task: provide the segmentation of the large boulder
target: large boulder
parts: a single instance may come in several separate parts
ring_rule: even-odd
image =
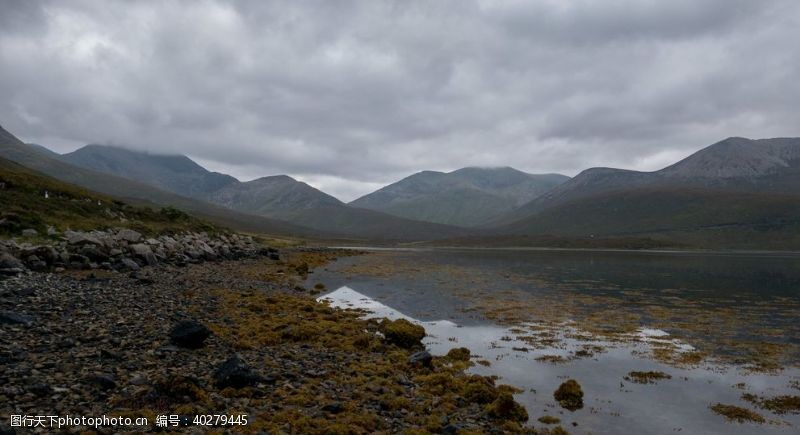
[[[221,364],[215,372],[214,375],[215,382],[218,388],[222,389],[230,387],[235,388],[242,388],[255,385],[263,379],[249,367],[238,355],[234,355]]]
[[[142,237],[141,233],[130,229],[122,229],[116,234],[115,238],[118,240],[122,240],[130,243],[136,243],[140,241]]]
[[[24,266],[22,262],[18,259],[9,253],[5,252],[0,253],[0,274],[11,275],[16,275],[24,270]]]
[[[98,238],[90,234],[81,232],[68,231],[64,234],[69,245],[77,246],[89,244],[100,246],[104,245]]]
[[[148,245],[139,243],[141,244],[135,244],[130,246],[131,252],[137,257],[143,260],[146,264],[151,266],[157,264],[157,260],[152,250]]]
[[[170,332],[170,341],[174,344],[181,347],[192,349],[197,349],[202,347],[205,341],[212,333],[209,329],[197,321],[191,320],[184,320],[174,325]]]

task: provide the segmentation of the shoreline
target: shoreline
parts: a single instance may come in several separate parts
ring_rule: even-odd
[[[315,268],[350,252],[307,248],[281,250],[279,260],[260,258],[190,264],[182,268],[170,265],[152,266],[130,274],[104,270],[68,271],[57,273],[26,273],[0,282],[0,299],[4,309],[23,316],[26,322],[0,325],[7,338],[0,346],[3,367],[0,409],[5,413],[144,416],[154,421],[156,415],[249,414],[248,425],[227,428],[254,433],[258,431],[328,433],[383,430],[415,432],[500,429],[509,433],[532,432],[512,398],[515,388],[495,385],[492,379],[464,372],[471,363],[461,357],[431,357],[421,364],[412,360],[421,345],[399,346],[377,335],[381,327],[378,321],[361,319],[358,311],[334,309],[313,299],[319,288],[305,289],[299,285]],[[170,337],[180,321],[195,321],[213,333],[194,350],[176,345]],[[247,381],[239,384],[219,380],[226,364]]]
[[[354,245],[332,245],[325,248],[334,249],[373,251],[395,251],[404,252],[449,251],[453,252],[464,251],[516,251],[547,252],[598,252],[644,254],[694,255],[737,256],[759,256],[782,257],[800,257],[800,251],[760,250],[728,250],[652,249],[625,249],[603,248],[570,248],[510,246],[506,247],[479,247],[457,246],[432,246],[412,247],[398,246],[390,247],[366,245],[362,246]]]

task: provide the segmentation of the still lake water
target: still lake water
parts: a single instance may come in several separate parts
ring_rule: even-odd
[[[489,361],[489,366],[477,364],[470,371],[500,377],[499,381],[525,390],[516,397],[528,409],[531,427],[547,427],[536,420],[543,415],[557,416],[571,433],[710,433],[715,434],[800,433],[800,414],[775,414],[742,400],[743,392],[765,397],[800,394],[797,345],[800,340],[800,257],[792,255],[768,255],[582,251],[490,250],[399,250],[343,258],[312,274],[309,283],[321,282],[333,291],[321,297],[340,307],[367,308],[377,317],[405,318],[421,323],[429,334],[424,343],[435,354],[443,354],[453,347],[469,347],[475,360]],[[737,347],[740,342],[769,343],[783,351],[777,359],[783,368],[766,372],[749,370],[748,353]],[[583,386],[585,407],[572,413],[557,406],[551,394],[566,378],[576,379]],[[767,424],[732,423],[708,409],[714,403],[737,405],[757,412],[766,418]],[[670,364],[652,357],[654,347],[668,346],[679,353],[702,349],[710,358],[692,366]],[[603,319],[622,318],[627,329],[607,341],[603,335],[589,335],[581,328],[588,324],[604,326]],[[630,371],[661,371],[672,377],[653,384],[639,384],[624,378]],[[531,334],[540,334],[547,339],[530,341]],[[501,315],[492,312],[502,305]],[[542,361],[543,356],[557,362]]]

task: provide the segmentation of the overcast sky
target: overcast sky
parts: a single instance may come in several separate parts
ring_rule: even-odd
[[[466,166],[511,166],[530,172],[558,172],[572,175],[590,166],[607,166],[646,170],[657,169],[727,136],[765,137],[800,136],[800,0],[787,0],[419,1],[130,1],[86,0],[60,1],[0,0],[0,124],[21,138],[65,153],[87,143],[113,144],[151,152],[187,154],[205,166],[246,180],[265,175],[290,174],[347,201],[419,170],[451,170]]]

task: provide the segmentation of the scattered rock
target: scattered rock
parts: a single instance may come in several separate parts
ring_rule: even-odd
[[[36,319],[32,316],[22,314],[9,311],[0,312],[0,324],[23,325],[29,327],[34,323]]]
[[[335,402],[324,405],[322,408],[321,407],[322,411],[327,412],[333,414],[337,414],[341,413],[344,409],[344,406],[339,402]]]
[[[99,246],[104,245],[101,241],[94,236],[88,233],[81,232],[67,231],[65,234],[65,236],[69,245],[82,245],[91,244]]]
[[[140,265],[133,260],[129,258],[125,257],[125,258],[120,259],[120,261],[116,264],[115,269],[121,271],[136,271],[140,270]]]
[[[22,230],[22,236],[27,237],[36,237],[38,234],[37,230],[31,228],[27,228]]]
[[[0,270],[9,269],[21,269],[25,267],[22,262],[10,254],[8,253],[0,253]]]
[[[115,389],[117,385],[115,380],[113,376],[108,374],[94,374],[87,377],[86,380],[89,383],[95,385],[104,390],[110,390]]]
[[[411,364],[419,364],[425,367],[432,367],[432,362],[433,358],[431,354],[427,350],[423,350],[415,353],[409,356],[408,361]]]
[[[157,264],[158,262],[150,246],[145,244],[135,244],[130,246],[131,250],[135,256],[143,260],[147,265],[152,266]]]
[[[202,347],[205,341],[212,333],[209,329],[197,321],[191,320],[184,320],[174,325],[170,332],[170,342],[178,346],[190,349],[197,349]]]
[[[129,229],[122,229],[116,234],[115,239],[125,241],[131,243],[137,243],[141,240],[142,236],[139,232]]]
[[[228,387],[237,388],[242,388],[257,384],[262,378],[250,368],[245,362],[240,359],[238,355],[234,355],[221,364],[214,374],[215,382],[218,388],[223,389]]]

